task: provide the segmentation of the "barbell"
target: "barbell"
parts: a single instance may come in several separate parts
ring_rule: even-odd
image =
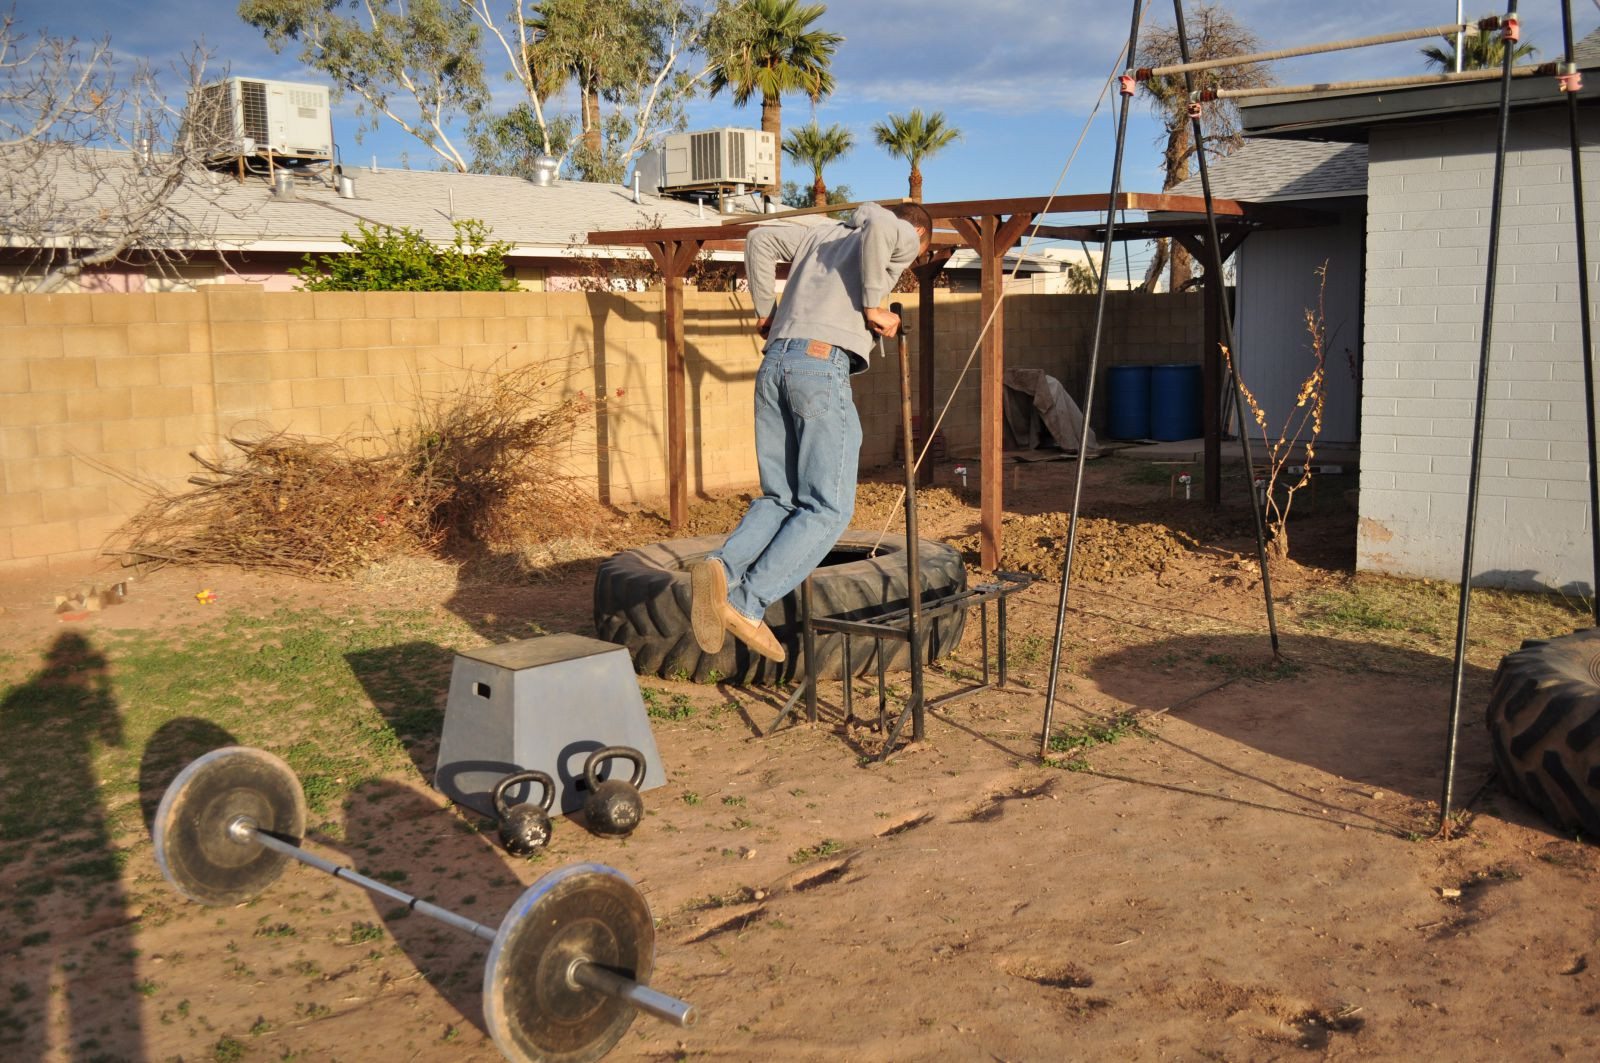
[[[256,898],[280,876],[289,859],[305,864],[491,943],[483,978],[483,1008],[487,1030],[498,1049],[513,1063],[597,1061],[615,1046],[640,1010],[682,1028],[693,1025],[697,1016],[693,1005],[648,987],[653,962],[654,928],[648,904],[624,873],[597,863],[576,864],[549,872],[526,889],[494,929],[301,849],[306,817],[305,797],[297,776],[279,757],[255,748],[232,746],[210,752],[184,767],[165,792],[154,819],[154,854],[165,877],[183,895],[205,905],[234,905]]]

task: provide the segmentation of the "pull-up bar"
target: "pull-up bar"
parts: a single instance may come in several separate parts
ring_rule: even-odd
[[[1447,24],[1347,40],[1306,45],[1255,53],[1174,64],[1152,68],[1140,68],[1135,73],[1135,80],[1144,81],[1156,77],[1274,60],[1440,36],[1453,36],[1459,32],[1470,36],[1501,27],[1501,17],[1493,16],[1479,21]]]
[[[1262,96],[1305,94],[1309,93],[1443,84],[1447,83],[1500,80],[1503,72],[1496,67],[1474,70],[1433,74],[1404,75],[1395,77],[1285,86],[1277,85],[1231,89],[1225,88],[1209,88],[1193,93],[1192,98],[1199,102]],[[1563,64],[1550,62],[1513,67],[1510,77],[1527,77],[1540,75],[1559,76],[1564,73]]]

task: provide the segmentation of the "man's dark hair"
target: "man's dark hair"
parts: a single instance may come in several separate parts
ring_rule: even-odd
[[[919,203],[900,203],[887,208],[895,217],[906,222],[931,234],[934,228],[931,216],[925,207]]]

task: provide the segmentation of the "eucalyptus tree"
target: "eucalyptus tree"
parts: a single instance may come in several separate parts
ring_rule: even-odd
[[[934,111],[925,115],[920,108],[912,108],[905,117],[890,113],[887,122],[874,124],[873,131],[876,143],[884,148],[892,156],[904,159],[909,163],[908,196],[917,203],[922,201],[923,179],[921,162],[962,137],[961,130],[947,124],[943,112]]]
[[[355,95],[359,112],[374,126],[388,120],[425,143],[450,169],[523,172],[536,154],[571,154],[582,178],[618,181],[630,162],[666,130],[684,126],[684,105],[711,74],[702,54],[708,28],[734,0],[368,0],[240,0],[239,16],[262,32],[275,51],[298,45],[298,60],[330,77],[335,91]],[[521,97],[500,114],[491,109],[488,70],[500,66]],[[578,119],[550,110],[569,80],[578,87]],[[463,147],[475,152],[470,164]]]
[[[1152,77],[1141,85],[1163,128],[1156,141],[1162,148],[1163,192],[1189,178],[1196,149],[1191,137],[1190,103],[1183,74]],[[1185,15],[1189,60],[1198,61],[1239,55],[1262,50],[1259,39],[1216,2],[1195,3]],[[1226,154],[1241,143],[1238,109],[1231,101],[1223,100],[1204,104],[1204,150],[1216,155]],[[1182,46],[1175,26],[1155,25],[1142,35],[1137,66],[1153,68],[1182,62]],[[1144,285],[1152,290],[1163,269],[1171,262],[1170,290],[1177,291],[1187,283],[1193,270],[1190,257],[1184,249],[1163,238],[1156,241],[1156,250],[1146,274]],[[1231,88],[1262,86],[1273,82],[1270,73],[1258,63],[1213,69],[1195,77],[1195,85],[1216,84]]]
[[[783,142],[783,152],[797,162],[808,165],[813,169],[812,205],[819,207],[828,205],[830,201],[823,173],[826,167],[851,151],[854,146],[854,135],[845,127],[835,124],[823,130],[813,121],[804,126],[791,131]]]
[[[803,92],[814,105],[834,91],[835,83],[830,67],[842,36],[813,26],[827,11],[825,3],[803,4],[796,0],[737,0],[716,21],[706,43],[711,62],[709,85],[712,96],[727,90],[735,104],[742,107],[758,95],[762,103],[762,130],[773,134],[774,144],[783,145],[781,113],[783,94]],[[775,160],[774,180],[767,190],[775,195],[781,187],[781,160]]]

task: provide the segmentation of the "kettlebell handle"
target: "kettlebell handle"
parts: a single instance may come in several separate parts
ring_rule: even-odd
[[[630,785],[635,789],[639,788],[645,779],[646,771],[645,758],[639,750],[624,746],[608,746],[596,750],[587,757],[584,767],[584,778],[589,789],[592,793],[599,783],[596,773],[598,767],[602,762],[612,759],[627,759],[635,766]]]
[[[507,775],[496,785],[493,794],[493,804],[501,821],[508,817],[510,809],[505,799],[505,793],[511,787],[520,783],[538,783],[542,788],[542,795],[537,803],[547,812],[552,808],[555,792],[554,781],[550,775],[542,771],[530,770]]]

